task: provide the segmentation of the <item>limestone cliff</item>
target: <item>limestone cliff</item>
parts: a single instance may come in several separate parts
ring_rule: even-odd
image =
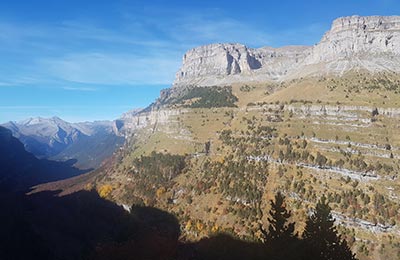
[[[340,74],[353,69],[361,69],[373,72],[380,71],[400,71],[400,16],[370,16],[366,17],[353,16],[336,19],[333,23],[331,29],[324,35],[319,43],[313,46],[290,46],[278,48],[265,47],[253,49],[240,44],[214,44],[198,47],[188,51],[184,56],[182,66],[177,73],[174,86],[195,85],[203,86],[222,85],[237,82],[247,82],[278,81],[311,75]]]

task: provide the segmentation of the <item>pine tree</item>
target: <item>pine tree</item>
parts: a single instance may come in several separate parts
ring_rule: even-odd
[[[331,210],[324,195],[317,204],[314,213],[309,216],[306,222],[306,226],[303,234],[303,238],[310,252],[309,259],[334,260],[356,260],[355,255],[352,253],[345,240],[342,240],[334,225],[335,219],[332,217]]]
[[[285,197],[279,191],[275,197],[275,202],[270,200],[271,208],[269,212],[270,216],[268,219],[269,223],[268,231],[261,228],[264,238],[265,243],[269,243],[273,245],[289,243],[297,236],[294,233],[295,223],[288,223],[288,220],[291,216],[291,212],[285,208],[284,201]]]

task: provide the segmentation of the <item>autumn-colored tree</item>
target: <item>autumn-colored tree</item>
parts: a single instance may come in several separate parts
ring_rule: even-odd
[[[105,198],[109,196],[111,193],[113,189],[111,185],[107,184],[104,184],[106,185],[102,185],[98,190],[98,193],[101,198]]]

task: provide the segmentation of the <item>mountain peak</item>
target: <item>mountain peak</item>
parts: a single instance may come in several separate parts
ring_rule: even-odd
[[[52,118],[51,116],[51,120],[55,121],[59,121],[66,122],[57,116],[53,116]]]

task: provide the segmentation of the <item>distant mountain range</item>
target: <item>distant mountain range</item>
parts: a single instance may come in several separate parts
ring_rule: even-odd
[[[76,166],[82,169],[96,168],[118,148],[124,142],[124,138],[118,131],[115,121],[103,121],[76,123],[69,123],[57,117],[47,118],[36,117],[38,118],[32,118],[18,122],[9,122],[2,125],[11,131],[13,136],[19,139],[24,145],[26,150],[40,159],[48,159],[60,161],[74,160]],[[123,126],[123,121],[119,123]]]
[[[59,180],[79,175],[85,171],[72,167],[72,161],[66,162],[57,162],[44,159],[39,159],[24,149],[24,145],[16,138],[12,136],[12,131],[0,126],[0,189],[25,190],[30,187],[41,183]]]

